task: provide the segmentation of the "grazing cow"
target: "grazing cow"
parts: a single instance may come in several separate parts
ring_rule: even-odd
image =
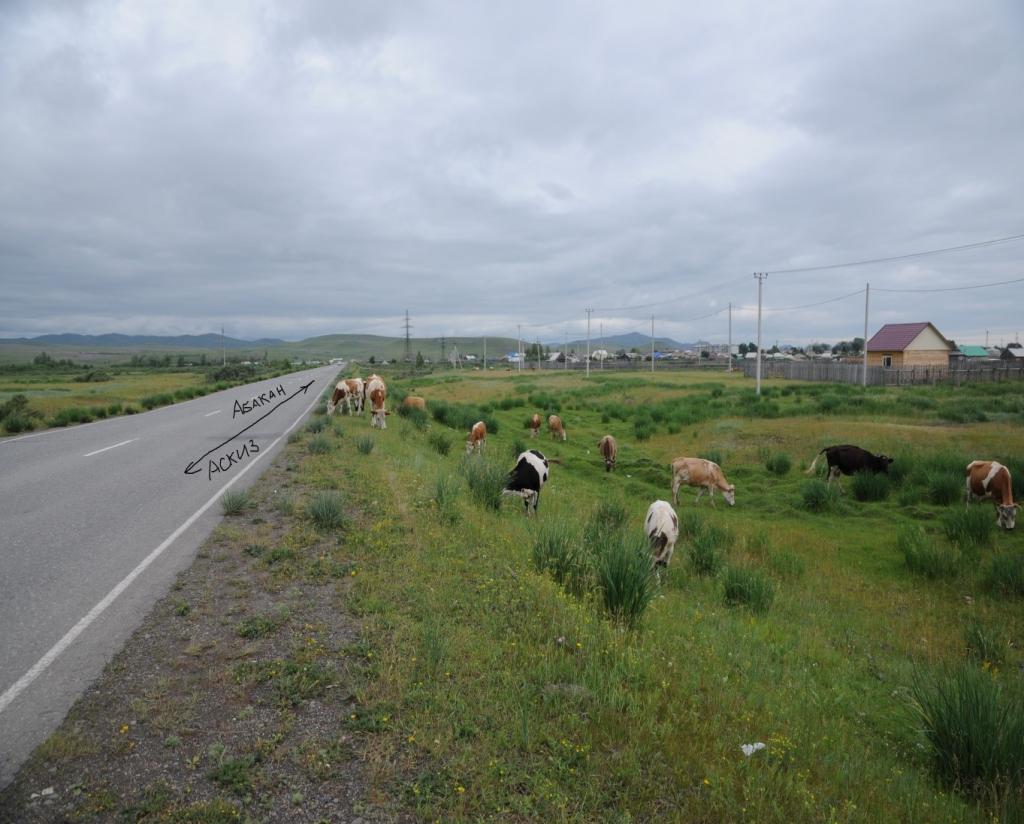
[[[649,542],[655,566],[667,567],[673,553],[675,544],[679,535],[677,515],[670,504],[663,500],[656,500],[648,509],[645,521],[645,534]]]
[[[1015,529],[1015,517],[1020,505],[1013,502],[1012,495],[1012,481],[1008,468],[995,461],[985,461],[975,460],[966,466],[966,501],[968,506],[972,499],[978,500],[991,499],[996,507],[998,526],[1008,530]]]
[[[706,490],[714,507],[714,490],[719,489],[730,507],[735,505],[735,486],[728,483],[719,465],[712,461],[700,458],[680,457],[671,462],[673,502],[678,506],[678,491],[681,484],[700,487],[696,500],[698,502]]]
[[[549,415],[548,421],[549,431],[554,439],[561,439],[562,441],[566,441],[567,437],[561,418],[557,415]]]
[[[475,451],[482,451],[485,445],[487,432],[485,421],[478,421],[472,427],[468,438],[466,442],[466,455],[470,454]]]
[[[364,381],[359,378],[351,378],[344,381],[349,390],[351,405],[354,405],[356,414],[362,414],[364,407],[364,396],[365,390]],[[351,414],[351,406],[348,407],[349,414]]]
[[[826,455],[828,466],[827,484],[830,485],[833,478],[841,475],[851,475],[861,471],[869,471],[875,473],[886,473],[893,459],[885,455],[876,455],[857,446],[851,445],[836,445],[823,448],[814,459],[811,465],[805,474],[813,474],[818,460],[822,454]]]
[[[409,395],[403,399],[402,406],[406,408],[414,408],[426,411],[426,402],[424,398],[419,396]]]
[[[531,437],[537,437],[542,424],[541,415],[534,413],[530,421]]]
[[[337,382],[333,393],[327,405],[327,414],[331,416],[343,400],[347,407],[350,411],[350,402],[351,394],[345,380]]]
[[[605,461],[606,472],[610,472],[614,469],[617,455],[617,443],[615,438],[610,435],[606,435],[601,438],[598,444],[599,449]]]
[[[386,386],[380,378],[373,378],[368,381],[366,386],[367,392],[367,396],[370,402],[371,418],[371,428],[387,429],[385,415],[391,414],[385,410],[386,398]]]
[[[378,375],[372,374],[363,380],[362,396],[364,407],[369,397],[369,384],[375,380],[383,382],[383,379]]]
[[[549,462],[539,450],[528,450],[519,455],[515,466],[508,476],[503,494],[518,495],[523,498],[527,516],[537,512],[540,492],[549,475]]]

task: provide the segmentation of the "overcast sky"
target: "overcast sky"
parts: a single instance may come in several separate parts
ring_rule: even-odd
[[[871,286],[871,334],[881,323],[929,320],[958,343],[1009,340],[1024,329],[1024,283],[958,292],[884,293],[876,289],[945,288],[1024,278],[1024,241],[885,263],[784,275],[780,270],[899,255],[1024,234],[1024,5],[1014,0],[830,0],[693,3],[407,2],[51,2],[5,2],[0,7],[0,337],[57,332],[179,334],[217,330],[248,339],[352,332],[398,335],[407,308],[417,336],[488,334],[555,340],[585,333],[587,306],[607,334],[651,330],[686,341],[727,339],[727,312],[693,321],[732,304],[734,341],[754,337],[757,293],[753,272],[766,270],[764,341],[837,340],[863,334],[863,294],[795,312],[770,311],[827,300]]]

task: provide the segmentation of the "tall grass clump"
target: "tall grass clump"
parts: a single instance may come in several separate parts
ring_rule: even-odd
[[[691,568],[697,576],[715,576],[724,564],[724,554],[721,548],[721,532],[716,530],[704,529],[693,537],[689,546],[689,560]]]
[[[963,509],[957,509],[946,514],[943,520],[945,532],[950,541],[961,548],[991,544],[996,523],[992,511],[989,507],[974,506]]]
[[[933,504],[940,505],[947,505],[957,502],[963,497],[965,486],[962,472],[958,475],[940,470],[930,470],[925,477],[925,488],[928,501]]]
[[[992,675],[976,666],[962,664],[951,670],[935,674],[917,673],[912,685],[912,706],[923,733],[936,775],[953,789],[997,807],[1006,805],[1018,815],[1024,811],[1021,807],[1024,778],[1024,701],[1020,693],[1009,694]]]
[[[528,450],[528,448],[526,443],[522,440],[517,438],[513,442],[511,446],[511,456],[512,460],[517,459],[519,455]]]
[[[786,551],[780,551],[769,556],[768,563],[771,570],[777,575],[782,578],[791,579],[799,579],[805,574],[806,566],[804,559],[793,553]]]
[[[588,545],[597,544],[606,537],[621,532],[629,518],[629,514],[624,505],[617,501],[611,500],[602,500],[591,514],[584,527],[583,544]]]
[[[429,423],[429,416],[425,409],[421,409],[417,407],[403,406],[399,406],[398,412],[400,416],[409,421],[417,430],[422,431],[428,427]]]
[[[579,536],[573,528],[563,521],[546,523],[537,536],[532,549],[531,556],[534,567],[538,572],[548,574],[566,591],[578,596],[583,594],[589,587],[590,569],[580,544]]]
[[[920,527],[908,526],[900,529],[897,535],[897,548],[903,556],[906,566],[911,572],[934,580],[954,577],[957,571],[959,553],[953,548],[938,543],[927,535]]]
[[[757,614],[765,614],[769,609],[774,599],[774,588],[769,578],[759,570],[747,567],[731,566],[726,569],[724,577],[724,602],[730,606],[746,606]]]
[[[375,441],[372,437],[363,435],[355,440],[355,445],[358,452],[363,455],[368,455],[372,453],[375,445]]]
[[[319,433],[325,429],[328,423],[326,416],[318,416],[310,419],[306,425],[306,430],[314,434]]]
[[[506,483],[508,474],[505,468],[486,456],[477,455],[464,457],[461,464],[463,473],[467,481],[472,498],[480,505],[487,509],[495,511],[500,509],[503,491]]]
[[[617,623],[630,627],[636,627],[655,593],[655,578],[649,550],[645,543],[638,543],[619,535],[604,540],[595,559],[595,581],[599,589],[604,608]]]
[[[460,512],[457,503],[460,487],[458,480],[450,475],[441,474],[435,480],[433,500],[440,520],[445,524],[453,525],[460,520]]]
[[[790,457],[785,453],[775,453],[768,456],[765,460],[765,466],[768,471],[778,476],[785,476],[790,471],[792,464]]]
[[[448,454],[452,446],[452,440],[448,435],[440,431],[435,432],[431,432],[427,437],[428,444],[439,454],[443,456]]]
[[[992,558],[985,577],[986,586],[994,592],[1004,595],[1024,597],[1024,554],[1018,552],[997,555]]]
[[[230,516],[241,514],[249,506],[249,494],[247,490],[234,490],[232,489],[225,492],[221,498],[222,509],[224,514]]]
[[[308,441],[307,446],[308,451],[312,454],[325,454],[331,451],[332,447],[331,441],[323,435],[316,435]]]
[[[970,619],[964,626],[963,635],[968,657],[979,664],[989,663],[1000,666],[1004,661],[1006,649],[1009,645],[1009,640],[1005,633],[1000,630],[987,626],[976,619]]]
[[[315,494],[308,504],[306,511],[308,516],[317,527],[325,530],[336,529],[344,525],[345,517],[342,497],[337,491],[325,490]]]
[[[867,471],[860,471],[853,476],[851,484],[853,495],[859,501],[881,501],[888,497],[891,487],[890,480],[886,474]]]
[[[830,510],[838,500],[838,490],[829,486],[824,481],[813,479],[806,482],[801,489],[801,496],[805,509],[814,512],[824,512]]]
[[[93,421],[93,416],[90,411],[81,407],[72,406],[59,410],[49,422],[50,426],[57,427],[63,427],[73,423],[87,423]]]
[[[705,525],[702,517],[700,513],[694,509],[686,509],[678,511],[678,526],[680,539],[685,540],[690,540],[704,531]]]

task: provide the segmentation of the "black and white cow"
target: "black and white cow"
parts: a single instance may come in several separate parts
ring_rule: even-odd
[[[532,510],[535,514],[538,508],[540,491],[547,480],[549,475],[549,461],[540,451],[531,449],[522,453],[518,456],[516,465],[509,474],[503,494],[518,495],[523,498],[527,516]]]
[[[875,473],[887,473],[893,459],[885,455],[876,455],[857,446],[851,445],[837,445],[823,448],[814,459],[806,474],[813,474],[818,460],[822,454],[826,455],[829,469],[827,479],[829,485],[834,477],[838,477],[840,473],[844,475],[851,475],[861,471],[869,471]]]

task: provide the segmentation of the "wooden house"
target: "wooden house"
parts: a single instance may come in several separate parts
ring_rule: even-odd
[[[929,321],[916,323],[886,324],[867,342],[868,365],[888,367],[931,366],[948,366],[950,354],[955,351],[954,347]]]

